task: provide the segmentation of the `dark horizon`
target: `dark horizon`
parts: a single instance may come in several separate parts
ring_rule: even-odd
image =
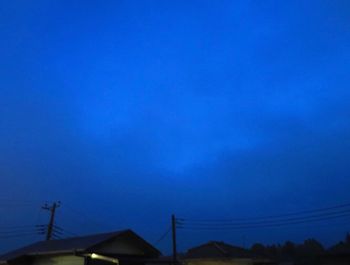
[[[288,241],[296,245],[301,245],[307,240],[316,240],[323,246],[325,251],[330,249],[339,243],[349,241],[349,231],[347,231],[339,238],[333,237],[333,241],[328,241],[311,234],[304,238],[297,237],[283,238],[279,241],[271,240],[271,236],[263,236],[260,241],[249,240],[246,236],[248,232],[253,233],[257,231],[269,232],[284,229],[291,231],[303,230],[315,226],[319,232],[322,227],[328,230],[339,231],[339,224],[341,228],[349,225],[344,219],[348,221],[350,204],[348,203],[316,209],[306,209],[295,212],[286,212],[272,215],[258,216],[247,216],[239,218],[227,219],[190,219],[176,216],[177,245],[179,254],[184,253],[190,248],[213,241],[223,242],[244,248],[249,249],[256,244],[263,244],[266,248],[273,247],[283,247]],[[2,227],[2,243],[7,241],[12,243],[12,246],[2,245],[2,254],[13,249],[20,247],[39,241],[44,241],[47,233],[47,229],[51,214],[47,209],[42,209],[57,202],[57,205],[54,222],[54,231],[51,240],[59,239],[63,239],[101,233],[107,233],[121,230],[130,229],[134,230],[133,226],[115,229],[111,221],[107,221],[88,216],[88,214],[64,204],[60,201],[56,201],[51,203],[45,202],[39,209],[36,216],[35,223],[18,223],[18,226],[8,226]],[[168,217],[168,229],[162,232],[156,229],[153,231],[158,237],[149,238],[145,237],[145,240],[154,245],[161,250],[164,255],[171,255],[172,247],[171,216]],[[6,202],[2,201],[0,206],[9,205],[16,207],[20,206],[29,209],[35,205],[34,201],[21,201]],[[77,221],[84,228],[82,233],[72,232],[71,228],[61,225],[64,223],[72,228],[72,221]],[[243,236],[239,239],[233,235],[237,232]],[[240,225],[231,224],[233,223],[245,223],[242,229]],[[153,223],[146,223],[147,227]],[[333,225],[333,229],[330,229],[329,225]],[[221,236],[224,231],[225,236]],[[141,232],[140,236],[145,236]],[[68,206],[64,211],[64,207]]]
[[[330,207],[350,203],[350,136],[350,45],[350,2],[342,0],[302,1],[182,1],[78,1],[53,1],[35,0],[29,2],[14,0],[0,3],[1,62],[0,71],[0,253],[41,238],[37,236],[13,237],[14,232],[29,233],[29,227],[48,223],[48,213],[40,209],[43,204],[60,200],[63,204],[57,211],[57,224],[71,234],[85,234],[131,228],[153,244],[169,229],[171,214],[190,219],[230,219],[277,215]],[[315,238],[327,246],[334,244],[350,231],[349,217],[345,216],[318,222],[285,226],[222,231],[191,231],[183,229],[179,233],[179,251],[212,240],[226,241],[235,245],[247,245],[258,242],[269,244],[290,240],[296,243],[308,238]],[[169,237],[157,246],[165,253],[170,253],[171,243]]]

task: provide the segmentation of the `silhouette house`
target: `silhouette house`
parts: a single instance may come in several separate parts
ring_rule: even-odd
[[[185,265],[243,265],[272,264],[276,264],[267,258],[258,256],[243,248],[231,245],[223,242],[215,241],[211,241],[207,243],[190,249],[189,249],[185,255],[184,260]]]
[[[0,264],[29,265],[110,265],[114,264],[127,265],[143,265],[154,260],[158,259],[161,253],[154,247],[132,231],[130,230],[124,230],[115,232],[109,233],[91,235],[79,237],[75,237],[59,240],[42,241],[10,252],[0,256]]]

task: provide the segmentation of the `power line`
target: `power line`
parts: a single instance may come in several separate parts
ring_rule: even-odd
[[[65,229],[63,229],[63,233],[69,236],[80,236],[77,234],[72,232]]]
[[[52,230],[52,235],[61,236],[59,237],[68,236],[78,236],[78,234],[76,234],[65,229],[59,226],[55,225],[53,225]],[[37,225],[38,229],[38,232],[42,233],[40,234],[45,234],[47,230],[47,225]]]
[[[6,227],[2,227],[0,230],[0,235],[8,235],[20,233],[35,232],[37,232],[38,228],[35,226],[10,226]]]
[[[0,237],[1,239],[5,239],[17,237],[26,236],[38,235],[40,234],[40,230],[38,230],[38,227],[34,226],[30,226],[32,227],[17,229],[9,229],[5,231],[0,231]]]
[[[0,226],[0,230],[3,229],[14,229],[29,228],[34,227],[34,225],[20,225],[16,226]]]
[[[249,225],[270,224],[279,223],[284,222],[305,220],[312,220],[316,218],[337,216],[340,214],[350,214],[350,208],[349,210],[337,211],[320,213],[320,214],[307,215],[298,217],[287,218],[265,219],[266,220],[261,219],[261,221],[247,222],[232,222],[234,221],[228,222],[221,222],[212,223],[214,222],[194,221],[187,221],[187,219],[177,220],[177,224],[182,225],[188,225],[186,224],[201,226],[224,226],[222,227],[229,226]]]
[[[46,204],[40,208],[37,214],[37,221],[39,220],[39,216],[42,210],[50,210],[50,221],[48,224],[36,225],[20,225],[4,226],[0,226],[0,238],[3,239],[18,237],[24,236],[37,235],[42,235],[46,234],[46,239],[51,238],[57,239],[61,239],[66,236],[69,237],[74,236],[78,236],[78,235],[63,228],[54,224],[55,210],[60,206],[60,202],[55,202],[51,205]],[[23,202],[15,201],[0,201],[0,204],[13,206],[15,204],[22,205],[26,205],[33,204],[33,201],[27,201]]]
[[[177,218],[178,221],[182,221],[186,220],[188,221],[209,222],[225,222],[255,220],[271,219],[285,217],[293,216],[302,215],[310,213],[310,214],[320,212],[326,212],[331,210],[347,208],[346,210],[350,210],[350,203],[345,203],[347,204],[334,205],[336,206],[320,208],[311,210],[307,210],[289,213],[275,215],[271,215],[259,217],[252,217],[240,218],[220,219],[197,219],[185,218],[187,219],[181,218]]]
[[[4,235],[0,235],[0,239],[7,239],[19,237],[30,236],[39,235],[36,233],[20,233],[20,234]]]
[[[164,240],[165,237],[169,234],[172,229],[172,228],[173,227],[169,226],[165,233],[161,235],[159,239],[156,241],[155,241],[154,245],[160,244],[159,243],[163,240]]]
[[[318,222],[349,217],[350,215],[350,204],[344,204],[331,207],[320,208],[313,210],[302,211],[286,214],[273,215],[262,217],[245,218],[227,219],[198,219],[176,218],[176,226],[180,229],[203,230],[232,230],[256,228],[275,227]]]
[[[55,235],[62,235],[65,234],[61,231],[53,229],[52,233]]]
[[[53,225],[53,227],[54,229],[59,231],[63,231],[64,229],[59,226],[55,225]]]
[[[12,230],[0,231],[0,235],[6,234],[21,233],[31,231],[29,232],[35,231],[39,231],[33,227],[32,229],[20,229]]]
[[[59,235],[54,233],[52,235],[52,239],[57,240],[59,239],[60,240],[65,238],[61,236],[63,235]]]
[[[218,225],[214,226],[214,225],[210,226],[206,225],[194,225],[188,224],[176,226],[180,229],[202,230],[235,230],[244,229],[259,228],[276,227],[300,224],[310,223],[323,221],[337,219],[346,217],[350,217],[350,213],[346,213],[348,214],[343,214],[332,216],[320,218],[316,218],[309,220],[301,220],[285,222],[275,223],[269,223],[257,225],[240,225],[222,226]]]

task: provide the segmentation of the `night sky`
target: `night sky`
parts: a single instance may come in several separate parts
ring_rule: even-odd
[[[46,202],[61,201],[61,207],[57,211],[57,224],[71,233],[85,234],[131,228],[153,244],[168,229],[172,212],[180,217],[211,219],[265,216],[326,207],[350,202],[350,73],[350,2],[346,0],[284,1],[71,1],[1,1],[0,3],[0,236],[14,226],[31,226],[48,223],[49,213],[39,208]],[[300,242],[309,237],[315,237],[327,246],[341,240],[350,228],[350,217],[331,221],[273,228],[226,231],[179,231],[178,237],[180,250],[211,240],[222,240],[237,245],[248,246],[257,241],[268,244],[291,240]],[[0,252],[42,239],[42,235],[21,238],[0,238]],[[156,245],[165,253],[170,253],[170,236]]]

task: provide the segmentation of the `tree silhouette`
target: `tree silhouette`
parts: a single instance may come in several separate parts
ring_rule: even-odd
[[[256,244],[252,245],[251,250],[253,253],[259,256],[265,256],[267,255],[266,251],[266,247],[263,244],[259,243],[254,243]]]

